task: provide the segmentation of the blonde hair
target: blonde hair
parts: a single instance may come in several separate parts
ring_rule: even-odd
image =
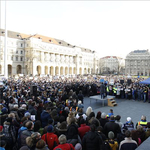
[[[8,116],[8,117],[15,118],[15,114],[14,113],[10,113]]]
[[[31,147],[36,143],[33,143],[37,140],[36,139],[40,133],[39,132],[35,132],[30,135],[32,136],[27,137],[26,140],[26,144],[30,147]]]
[[[63,134],[61,134],[58,139],[60,143],[61,144],[65,144],[67,140],[65,135]]]
[[[93,112],[92,108],[93,107],[89,106],[86,111],[86,115],[89,116],[91,112]]]

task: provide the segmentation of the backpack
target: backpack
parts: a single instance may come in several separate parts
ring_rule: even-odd
[[[101,147],[102,150],[112,150],[112,149],[107,141],[103,141]]]

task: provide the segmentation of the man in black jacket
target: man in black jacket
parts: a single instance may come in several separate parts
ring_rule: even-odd
[[[110,131],[114,132],[115,136],[114,138],[116,138],[118,133],[121,133],[121,129],[119,125],[120,124],[115,123],[115,119],[113,115],[109,117],[111,118],[110,119],[109,122],[106,123],[104,127],[104,131],[106,136],[108,137],[108,135],[109,131]]]
[[[86,150],[101,150],[102,138],[101,138],[96,130],[96,126],[93,124],[90,126],[91,130],[92,131],[87,132],[83,138],[82,143],[83,149]]]

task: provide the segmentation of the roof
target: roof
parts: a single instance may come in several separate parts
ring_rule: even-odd
[[[105,59],[112,58],[117,58],[115,59],[119,58],[122,59],[120,57],[114,56],[104,56],[106,57],[102,57],[101,59]]]
[[[17,35],[21,34],[19,32],[15,32],[11,31],[8,30],[7,32],[7,36],[10,38],[20,39],[21,38]],[[4,29],[0,29],[0,36],[5,36],[5,30]]]

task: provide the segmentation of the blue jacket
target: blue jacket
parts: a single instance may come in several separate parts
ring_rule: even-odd
[[[43,128],[48,125],[48,120],[52,118],[51,117],[49,113],[47,111],[43,110],[41,114],[41,118],[42,126]]]

